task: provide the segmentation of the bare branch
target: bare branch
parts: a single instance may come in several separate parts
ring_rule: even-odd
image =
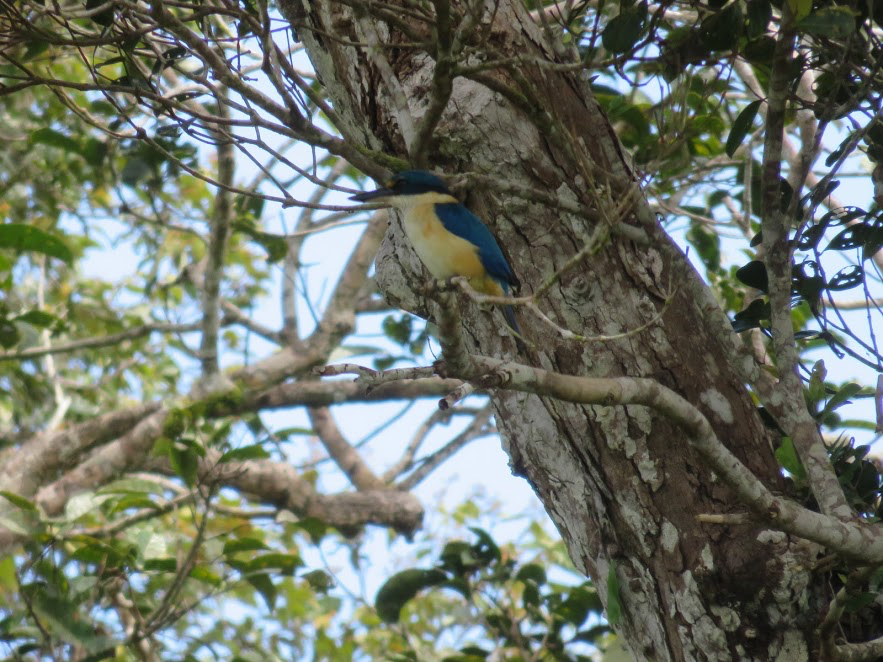
[[[438,450],[425,458],[415,470],[398,484],[399,489],[408,491],[414,488],[439,466],[470,442],[476,439],[490,434],[494,431],[492,426],[489,426],[489,421],[492,411],[491,406],[487,404],[470,422],[466,429]]]
[[[330,410],[326,407],[310,407],[308,413],[313,427],[320,440],[336,464],[347,476],[358,491],[381,490],[386,487],[384,483],[370,468],[361,456],[345,438],[333,419]]]
[[[210,378],[218,373],[218,333],[220,322],[220,289],[223,278],[225,253],[233,214],[232,197],[227,187],[232,187],[235,169],[235,154],[234,143],[218,135],[217,152],[218,180],[226,188],[219,188],[215,196],[211,219],[207,263],[203,278],[202,305],[202,336],[199,354],[204,378]],[[229,112],[223,98],[227,91],[220,87],[222,98],[217,99],[220,116],[227,118]]]
[[[160,323],[156,322],[132,328],[119,333],[73,341],[48,347],[34,347],[14,352],[0,353],[0,361],[9,360],[21,360],[37,358],[52,354],[70,353],[85,349],[92,349],[110,346],[145,336],[155,332],[175,334],[200,330],[200,324],[196,323],[184,324]]]

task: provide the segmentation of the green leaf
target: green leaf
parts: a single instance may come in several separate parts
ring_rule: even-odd
[[[277,569],[281,575],[291,575],[296,568],[304,565],[302,560],[297,554],[291,554],[272,552],[257,557],[248,562],[247,567],[249,572],[253,572],[264,571],[270,569]]]
[[[175,573],[177,570],[177,561],[173,558],[152,558],[144,560],[143,567],[145,571],[152,571],[164,573]]]
[[[375,599],[375,606],[380,617],[385,623],[393,623],[398,621],[401,610],[406,603],[417,595],[418,591],[443,583],[447,578],[447,574],[441,570],[433,569],[427,570],[423,569],[411,568],[395,574],[387,580],[379,590]]]
[[[218,588],[223,582],[222,578],[211,568],[200,564],[192,569],[189,576],[196,580],[210,585]]]
[[[218,460],[218,464],[268,458],[271,455],[261,446],[256,444],[242,447],[225,452]]]
[[[125,184],[131,187],[135,187],[141,180],[146,178],[153,173],[153,167],[146,159],[139,155],[137,155],[128,159],[124,165],[120,175],[121,181]]]
[[[111,498],[111,495],[97,495],[93,492],[84,492],[74,495],[65,503],[64,516],[67,521],[74,521],[87,514],[95,512],[103,502]]]
[[[791,438],[786,436],[782,438],[782,442],[775,452],[776,459],[782,467],[787,471],[797,480],[801,482],[806,481],[806,472],[797,454]]]
[[[68,152],[79,154],[81,149],[79,142],[72,138],[63,134],[56,130],[45,127],[31,133],[28,141],[32,144],[43,144],[49,146],[58,148]]]
[[[101,631],[94,628],[90,620],[77,613],[75,605],[59,595],[48,595],[46,591],[41,588],[34,592],[30,606],[46,628],[53,634],[63,641],[80,647],[91,653],[110,647],[115,642],[107,637],[95,634]]]
[[[260,539],[252,537],[246,537],[226,541],[223,548],[223,553],[225,556],[244,551],[254,551],[267,549],[267,545]]]
[[[20,517],[8,517],[0,516],[0,527],[20,536],[29,536],[33,535],[33,531],[22,521]]]
[[[319,593],[326,593],[336,584],[329,574],[322,570],[317,569],[306,573],[301,576],[301,578],[307,581],[313,590]]]
[[[0,319],[0,345],[7,349],[11,348],[19,342],[20,338],[20,333],[16,325],[7,319]]]
[[[188,49],[184,47],[174,47],[167,50],[162,54],[162,57],[157,59],[152,69],[151,75],[153,76],[160,72],[164,69],[172,65],[178,60],[189,55]]]
[[[748,286],[765,293],[769,291],[768,278],[765,263],[759,260],[753,260],[737,270],[735,275],[738,280]]]
[[[812,8],[812,0],[787,0],[788,5],[790,8],[795,20],[800,21],[801,19],[809,14]]]
[[[169,457],[172,468],[185,482],[188,486],[192,487],[196,484],[198,471],[198,457],[195,449],[191,446],[187,446],[182,448],[177,444],[173,444],[169,450]]]
[[[10,223],[0,225],[0,248],[8,248],[20,252],[35,252],[57,258],[68,264],[72,261],[73,255],[65,243],[57,236],[30,225]]]
[[[814,363],[811,373],[808,387],[807,388],[807,397],[812,404],[818,402],[825,396],[825,380],[827,375],[827,371],[823,360],[819,360]]]
[[[708,270],[714,272],[720,268],[721,261],[720,242],[720,237],[718,233],[707,230],[700,221],[693,219],[690,223],[690,228],[686,236],[687,240],[696,248],[697,252]]]
[[[517,573],[515,578],[520,581],[525,582],[532,582],[538,585],[542,585],[546,583],[547,579],[545,568],[541,565],[537,563],[530,563],[521,567]]]
[[[272,612],[274,608],[277,591],[270,577],[265,574],[256,574],[245,577],[246,581],[252,585],[260,594],[266,603],[268,610]]]
[[[247,235],[266,250],[267,254],[267,261],[273,263],[282,260],[287,254],[288,250],[288,246],[287,242],[283,236],[267,233],[256,229],[252,221],[248,221],[238,220],[233,223],[234,230]]]
[[[879,595],[875,592],[864,592],[860,594],[848,597],[845,604],[846,610],[849,612],[854,613],[859,611],[873,602]]]
[[[883,247],[883,217],[878,217],[872,226],[868,226],[866,231],[862,248],[862,262],[871,258],[879,252]]]
[[[57,321],[57,318],[53,315],[44,311],[38,310],[30,310],[12,319],[15,321],[28,323],[30,325],[42,328],[47,328]]]
[[[737,46],[744,26],[741,4],[737,2],[731,2],[720,11],[712,14],[701,22],[699,30],[699,39],[702,45],[711,52],[730,50]]]
[[[850,250],[861,246],[865,243],[868,226],[861,224],[856,224],[846,228],[836,235],[829,243],[825,250]]]
[[[26,498],[8,491],[0,491],[0,495],[18,508],[27,511],[35,513],[39,511],[33,502]]]
[[[843,291],[861,285],[864,281],[864,271],[862,267],[857,265],[852,265],[841,270],[830,279],[827,284],[827,289],[833,291]]]
[[[747,4],[746,19],[746,34],[749,39],[755,39],[762,36],[766,31],[769,23],[772,17],[772,8],[769,0],[748,0]]]
[[[50,44],[46,41],[38,40],[28,40],[26,50],[22,58],[25,61],[29,61],[45,52],[48,48]]]
[[[314,544],[318,544],[328,532],[329,528],[328,524],[321,520],[315,517],[307,517],[296,521],[295,526],[306,533]],[[289,511],[279,511],[282,513]]]
[[[476,527],[469,527],[469,530],[478,537],[478,541],[471,548],[476,557],[488,565],[494,562],[499,562],[501,558],[501,553],[498,546],[488,532]]]
[[[745,107],[739,114],[734,121],[726,142],[725,150],[728,156],[732,157],[741,144],[744,139],[751,129],[755,118],[762,102],[761,100],[756,100]]]
[[[553,610],[557,616],[576,627],[580,627],[593,611],[600,616],[603,606],[595,588],[587,582],[572,589],[565,600]]]
[[[113,496],[113,500],[109,506],[104,509],[108,515],[132,509],[151,509],[157,511],[161,510],[161,505],[154,500],[142,494],[127,494],[120,497]]]
[[[616,627],[621,622],[622,612],[622,608],[619,579],[616,573],[616,562],[611,560],[608,570],[607,579],[607,621],[612,627]]]
[[[386,316],[382,323],[382,332],[389,338],[400,345],[404,345],[409,341],[412,334],[413,318],[411,315],[405,314],[398,317],[391,315]]]
[[[829,414],[844,405],[849,403],[849,399],[861,392],[863,387],[859,384],[855,383],[847,383],[830,398],[818,418],[821,420]]]
[[[605,49],[612,53],[623,53],[631,50],[643,32],[647,14],[647,5],[645,1],[634,6],[627,8],[609,22],[602,32],[602,43]]]
[[[90,165],[97,168],[102,164],[108,152],[108,144],[103,141],[96,138],[89,138],[81,149],[81,154]]]
[[[796,26],[799,31],[806,32],[818,36],[836,39],[842,39],[848,37],[854,33],[856,29],[855,14],[849,8],[832,6],[811,13],[798,21]]]

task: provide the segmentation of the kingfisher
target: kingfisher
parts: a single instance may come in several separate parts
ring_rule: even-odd
[[[493,296],[509,295],[510,287],[519,284],[497,241],[482,220],[456,199],[442,179],[427,171],[409,170],[396,174],[379,189],[354,195],[350,199],[361,202],[378,201],[394,207],[401,212],[406,233],[418,256],[434,278],[442,280],[457,276],[466,277],[473,290]],[[503,312],[508,325],[516,334],[520,333],[512,306],[504,306]],[[516,343],[522,351],[525,346],[517,334]]]

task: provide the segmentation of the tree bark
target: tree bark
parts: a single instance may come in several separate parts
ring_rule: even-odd
[[[534,23],[519,0],[505,0],[485,6],[476,35],[498,57],[521,58],[518,65],[454,78],[450,96],[434,132],[429,164],[447,173],[480,173],[500,185],[466,190],[465,201],[494,230],[526,292],[536,288],[582,248],[605,216],[641,228],[651,240],[641,244],[614,233],[603,249],[563,274],[540,306],[560,326],[585,336],[622,334],[650,323],[671,299],[659,321],[640,332],[601,342],[565,341],[527,311],[519,311],[519,324],[536,349],[513,360],[571,375],[648,377],[671,388],[703,411],[732,452],[771,489],[783,490],[771,443],[745,385],[748,361],[721,310],[682,252],[664,232],[640,196],[624,215],[616,216],[614,206],[636,188],[635,177],[610,124],[591,95],[586,71],[542,66],[537,62],[566,62],[566,52]],[[608,572],[617,572],[623,616],[617,629],[637,660],[812,660],[815,619],[827,602],[823,580],[810,571],[820,548],[755,524],[725,525],[698,523],[696,515],[741,513],[745,509],[688,447],[675,424],[641,406],[579,406],[533,395],[504,391],[494,393],[497,420],[513,471],[530,482],[564,538],[575,566],[592,577],[607,604]],[[343,136],[407,160],[407,124],[418,125],[432,107],[435,59],[424,51],[404,46],[418,35],[433,39],[425,24],[413,20],[408,37],[363,13],[329,1],[283,0],[280,7],[302,40],[340,118]],[[376,261],[378,282],[390,301],[424,316],[433,308],[412,287],[427,277],[394,221]],[[467,338],[473,351],[492,356],[511,355],[515,350],[497,311],[485,312],[464,300]],[[366,19],[380,40],[403,48],[359,48],[345,42],[366,41]],[[536,190],[562,202],[557,206],[510,193]],[[535,93],[526,105],[505,91],[515,87]],[[463,8],[452,2],[453,20]],[[390,71],[401,89],[391,90]]]

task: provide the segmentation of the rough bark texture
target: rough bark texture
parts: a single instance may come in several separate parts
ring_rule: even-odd
[[[809,569],[818,549],[759,527],[697,524],[696,514],[742,512],[740,504],[688,448],[676,426],[644,407],[585,407],[503,391],[494,397],[498,421],[513,470],[529,480],[565,539],[576,566],[594,578],[603,595],[611,566],[618,572],[624,615],[620,630],[637,660],[803,660],[813,658],[812,630],[825,596]],[[778,488],[780,480],[769,439],[734,364],[733,342],[720,331],[727,326],[685,257],[656,223],[641,225],[653,239],[649,247],[615,236],[601,252],[565,274],[540,307],[560,325],[587,336],[615,334],[638,328],[656,316],[672,287],[678,292],[661,322],[638,334],[610,342],[578,343],[560,341],[526,312],[519,312],[521,327],[539,349],[517,360],[570,375],[651,377],[680,393],[708,416],[729,448],[768,485]],[[572,145],[570,154],[532,118],[485,85],[459,76],[439,125],[430,164],[445,171],[483,173],[595,208],[593,191],[610,190],[614,200],[632,186],[632,177],[612,129],[590,94],[586,73],[559,72],[525,63],[518,68],[545,105],[535,111],[552,114]],[[373,56],[322,34],[359,40],[350,10],[330,2],[284,1],[283,13],[295,26],[345,125],[343,134],[406,159],[400,128],[401,111],[376,64],[385,57],[400,83],[416,123],[427,110],[434,61],[424,53],[410,49],[376,51]],[[542,204],[483,190],[470,190],[466,203],[490,223],[527,292],[545,279],[584,246],[595,225],[592,220]],[[480,31],[499,53],[554,61],[554,50],[517,1],[499,3]],[[418,300],[410,285],[421,280],[420,266],[394,222],[377,259],[378,280],[389,298],[405,308],[426,314],[427,304]],[[511,356],[515,348],[498,315],[471,306],[464,312],[470,342],[481,354]],[[377,22],[377,32],[386,42],[411,41]],[[590,182],[574,154],[598,166]],[[646,208],[624,219],[635,225],[648,217]],[[508,84],[505,75],[490,71],[487,76]]]

